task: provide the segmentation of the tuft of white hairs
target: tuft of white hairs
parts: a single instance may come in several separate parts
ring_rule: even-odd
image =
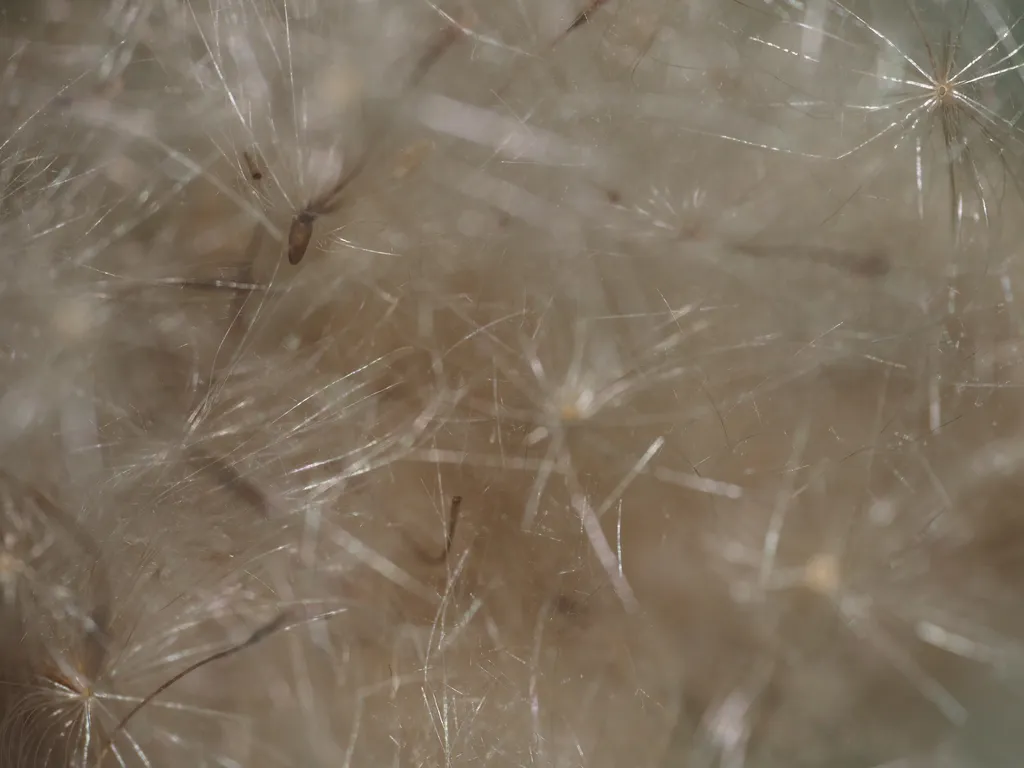
[[[1024,745],[1015,719],[1024,691],[1024,525],[1017,506],[1024,484],[1021,287],[1024,215],[1024,17],[1010,0],[45,0],[8,4],[0,19],[0,766],[410,767],[751,768],[1015,765]]]

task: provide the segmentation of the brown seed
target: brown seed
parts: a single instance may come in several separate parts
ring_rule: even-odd
[[[253,155],[248,151],[243,151],[243,159],[247,168],[248,174],[253,181],[260,181],[263,177],[263,173],[260,168],[259,164]]]
[[[372,147],[382,140],[382,135],[376,135],[373,140],[373,145],[364,151],[362,155],[351,169],[340,175],[334,185],[312,200],[293,217],[288,236],[288,260],[291,265],[297,265],[302,261],[311,241],[314,223],[317,218],[337,211],[342,205],[342,193],[361,173],[369,161]],[[415,87],[443,54],[459,37],[462,28],[450,23],[420,58],[406,85],[407,89]]]
[[[291,265],[298,265],[305,255],[312,237],[315,215],[306,209],[296,214],[292,221],[288,235],[288,260]]]

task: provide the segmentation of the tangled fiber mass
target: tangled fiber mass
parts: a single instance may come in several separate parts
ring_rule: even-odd
[[[11,0],[0,11],[0,767],[374,768],[957,768],[1019,766],[1024,752],[1024,344],[1024,8],[1010,0]]]

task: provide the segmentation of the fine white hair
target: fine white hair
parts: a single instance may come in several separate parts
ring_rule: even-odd
[[[294,767],[783,768],[1017,765],[1024,743],[1016,718],[1024,690],[1024,334],[1024,127],[1024,12],[1006,0],[19,0],[0,11],[0,767]]]

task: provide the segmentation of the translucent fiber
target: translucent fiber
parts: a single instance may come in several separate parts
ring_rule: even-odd
[[[1024,393],[1024,6],[1007,0],[19,0],[0,13],[0,767],[421,768],[983,768],[1020,765],[1024,749]]]

